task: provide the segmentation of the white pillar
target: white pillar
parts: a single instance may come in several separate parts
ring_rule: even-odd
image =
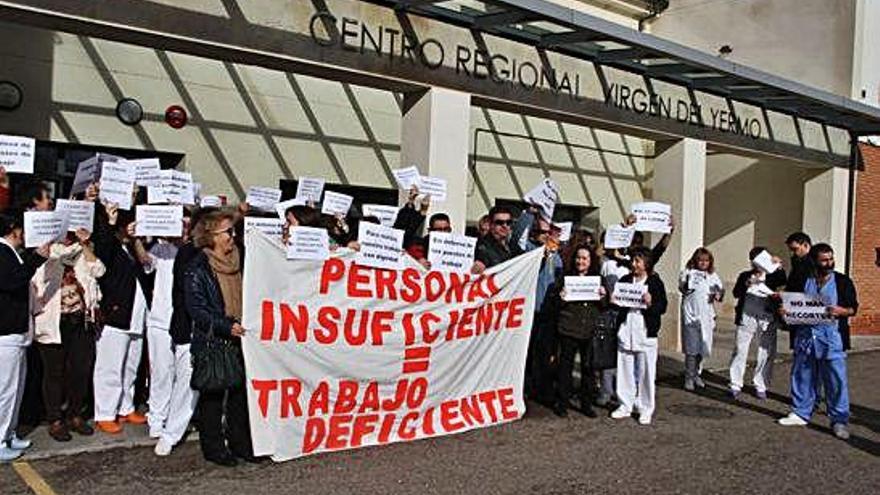
[[[655,200],[670,204],[675,220],[676,228],[667,251],[657,266],[657,270],[666,285],[669,307],[663,319],[663,325],[660,337],[661,348],[665,350],[680,350],[680,295],[677,282],[679,274],[696,248],[703,246],[704,232],[706,166],[706,142],[685,138],[677,142],[660,153],[654,159],[654,181],[653,196]],[[655,241],[660,236],[654,235]]]
[[[449,214],[455,232],[463,233],[465,228],[468,172],[468,154],[470,123],[470,94],[439,88],[433,88],[420,95],[408,97],[402,125],[400,167],[415,165],[424,175],[442,178],[447,181],[448,198],[443,203],[432,202],[429,213],[442,212]]]
[[[835,167],[827,170],[806,182],[804,186],[803,231],[810,236],[814,243],[824,242],[830,244],[835,250],[836,263],[841,271],[845,265],[847,256],[846,247],[848,175],[849,171],[844,168]]]

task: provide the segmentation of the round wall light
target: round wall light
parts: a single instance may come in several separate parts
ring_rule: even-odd
[[[121,122],[127,125],[132,126],[140,123],[143,117],[143,109],[140,103],[136,100],[132,98],[123,98],[118,103],[116,109],[116,116]]]
[[[186,111],[181,105],[172,105],[167,108],[165,112],[165,122],[171,127],[175,129],[183,128],[187,124],[188,116]]]
[[[12,111],[21,106],[23,99],[23,94],[21,88],[16,84],[10,81],[0,81],[0,110]]]

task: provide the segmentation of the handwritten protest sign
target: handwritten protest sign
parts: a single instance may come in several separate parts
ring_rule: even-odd
[[[552,179],[545,178],[536,186],[524,195],[523,199],[527,202],[535,205],[541,207],[542,216],[549,220],[552,219],[555,208],[555,204],[558,202],[560,190],[558,185]]]
[[[118,205],[120,210],[130,210],[132,205],[132,196],[134,191],[135,177],[135,169],[124,162],[110,162],[102,164],[99,197],[102,202],[106,202]]]
[[[600,289],[602,285],[601,277],[597,276],[564,276],[564,287],[565,295],[564,300],[569,302],[578,301],[597,301],[601,299]]]
[[[604,247],[607,249],[614,249],[627,248],[632,244],[632,240],[636,231],[634,228],[621,226],[622,225],[613,225],[607,228],[605,235]]]
[[[209,195],[202,197],[199,201],[199,205],[204,208],[205,207],[222,207],[224,203],[222,198],[216,195]]]
[[[33,174],[35,154],[35,139],[28,137],[5,135],[0,135],[0,167],[4,167],[6,171],[12,173]]]
[[[772,255],[768,251],[764,250],[755,257],[752,261],[754,265],[768,274],[776,272],[781,266],[778,262],[774,262]]]
[[[301,177],[298,182],[296,195],[295,197],[305,202],[312,202],[317,203],[321,201],[321,197],[325,184],[325,179],[321,178]]]
[[[559,237],[559,242],[567,242],[570,240],[573,227],[573,222],[561,222],[559,223],[553,223],[554,227],[558,228],[560,232]]]
[[[626,308],[631,308],[644,309],[648,307],[644,302],[643,297],[647,290],[647,286],[643,284],[627,283],[618,282],[615,286],[611,301],[615,305]]]
[[[335,215],[339,215],[343,216],[347,215],[353,201],[353,197],[349,195],[334,192],[329,190],[324,193],[321,212],[324,214]]]
[[[249,217],[244,217],[245,236],[251,235],[251,231],[258,231],[265,235],[280,245],[283,239],[283,230],[285,222],[281,219],[275,218]]]
[[[62,239],[66,236],[68,229],[68,220],[67,215],[61,212],[51,211],[29,211],[24,213],[24,239],[26,248],[38,247],[50,242],[58,241]]]
[[[470,271],[474,263],[474,255],[477,238],[450,233],[431,232],[429,245],[428,258],[432,270],[436,270],[448,272],[458,272],[465,273]]]
[[[74,200],[58,199],[56,202],[55,211],[66,216],[68,220],[68,231],[75,231],[81,228],[90,232],[93,230],[95,209],[95,203],[91,201],[78,201]]]
[[[183,207],[180,205],[138,205],[136,208],[136,214],[135,235],[140,236],[169,237],[181,237],[183,226]]]
[[[542,250],[535,250],[494,267],[479,276],[426,271],[409,257],[399,270],[374,270],[353,262],[356,254],[350,253],[321,262],[285,261],[283,251],[263,235],[257,234],[246,239],[242,325],[249,330],[242,339],[250,426],[254,454],[282,461],[313,454],[453,434],[513,421],[525,414],[522,386]]]
[[[833,323],[837,320],[830,314],[827,305],[817,298],[803,293],[791,292],[784,292],[781,294],[782,300],[782,306],[785,313],[784,319],[786,324],[793,325],[815,325]]]
[[[100,174],[101,157],[98,154],[79,163],[71,190],[71,194],[77,194],[85,192],[89,185],[98,181]]]
[[[420,193],[429,195],[432,202],[435,203],[446,201],[447,197],[447,181],[441,178],[425,176],[420,176],[417,182],[418,188]]]
[[[364,222],[360,222],[358,228],[358,241],[361,250],[357,253],[356,262],[361,265],[382,268],[394,269],[400,267],[400,261],[404,234],[403,230],[395,229]]]
[[[688,270],[688,276],[687,281],[689,290],[695,290],[701,287],[701,286],[708,285],[708,280],[709,278],[707,273],[702,271],[696,270]]]
[[[392,172],[401,190],[408,190],[416,184],[417,187],[420,176],[419,170],[414,166],[398,169],[392,171]]]
[[[393,227],[399,211],[399,208],[395,206],[380,205],[374,204],[364,204],[362,207],[363,216],[374,216],[378,218],[381,225],[388,227]]]
[[[159,173],[161,169],[160,160],[155,158],[148,159],[126,160],[127,163],[135,169],[135,179],[136,185],[144,187],[157,186],[161,184],[161,176]]]
[[[168,203],[188,205],[195,205],[195,192],[191,173],[177,171],[175,170],[161,170],[159,176],[161,181],[159,186],[148,188],[148,203],[152,204],[161,203]]]
[[[327,230],[322,228],[304,227],[290,227],[290,233],[287,246],[287,259],[294,260],[324,260],[329,258],[329,239]]]
[[[280,200],[282,196],[282,192],[280,189],[267,187],[254,186],[249,189],[246,197],[246,201],[251,208],[262,211],[274,211],[274,207]]]
[[[656,202],[642,202],[631,205],[631,212],[636,218],[635,230],[645,232],[670,233],[671,229],[670,221],[671,217],[671,206],[667,204]]]

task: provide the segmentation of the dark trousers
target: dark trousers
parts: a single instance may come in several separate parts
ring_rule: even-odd
[[[554,395],[554,381],[556,374],[556,358],[558,346],[556,329],[551,323],[537,315],[530,338],[526,367],[527,392],[530,397],[541,402],[552,402]]]
[[[579,353],[580,357],[581,378],[580,383],[580,397],[582,407],[590,404],[593,397],[595,388],[593,372],[590,366],[592,354],[591,339],[581,339],[560,335],[560,342],[561,348],[557,378],[558,382],[557,393],[558,400],[567,405],[572,394],[573,384],[572,374],[574,367],[575,356]]]
[[[202,453],[205,458],[220,458],[226,456],[230,452],[238,457],[251,457],[253,453],[249,424],[246,394],[244,386],[219,392],[201,392],[198,401],[199,427],[199,436]],[[225,426],[225,431],[223,422],[224,412],[226,417]]]
[[[94,335],[88,330],[82,313],[62,315],[60,321],[61,344],[37,344],[43,368],[42,383],[42,393],[46,414],[46,420],[50,423],[63,419],[62,407],[66,399],[68,416],[73,417],[82,416],[90,384],[90,380],[94,363],[95,341]]]

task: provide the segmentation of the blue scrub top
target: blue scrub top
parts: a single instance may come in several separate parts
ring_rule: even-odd
[[[835,359],[845,356],[842,340],[838,327],[839,321],[835,320],[815,325],[804,325],[798,326],[795,349],[802,352],[812,352],[816,359]],[[838,296],[835,276],[831,276],[824,286],[819,287],[816,278],[809,278],[805,285],[804,293],[818,298],[827,306],[834,306],[838,304]]]

